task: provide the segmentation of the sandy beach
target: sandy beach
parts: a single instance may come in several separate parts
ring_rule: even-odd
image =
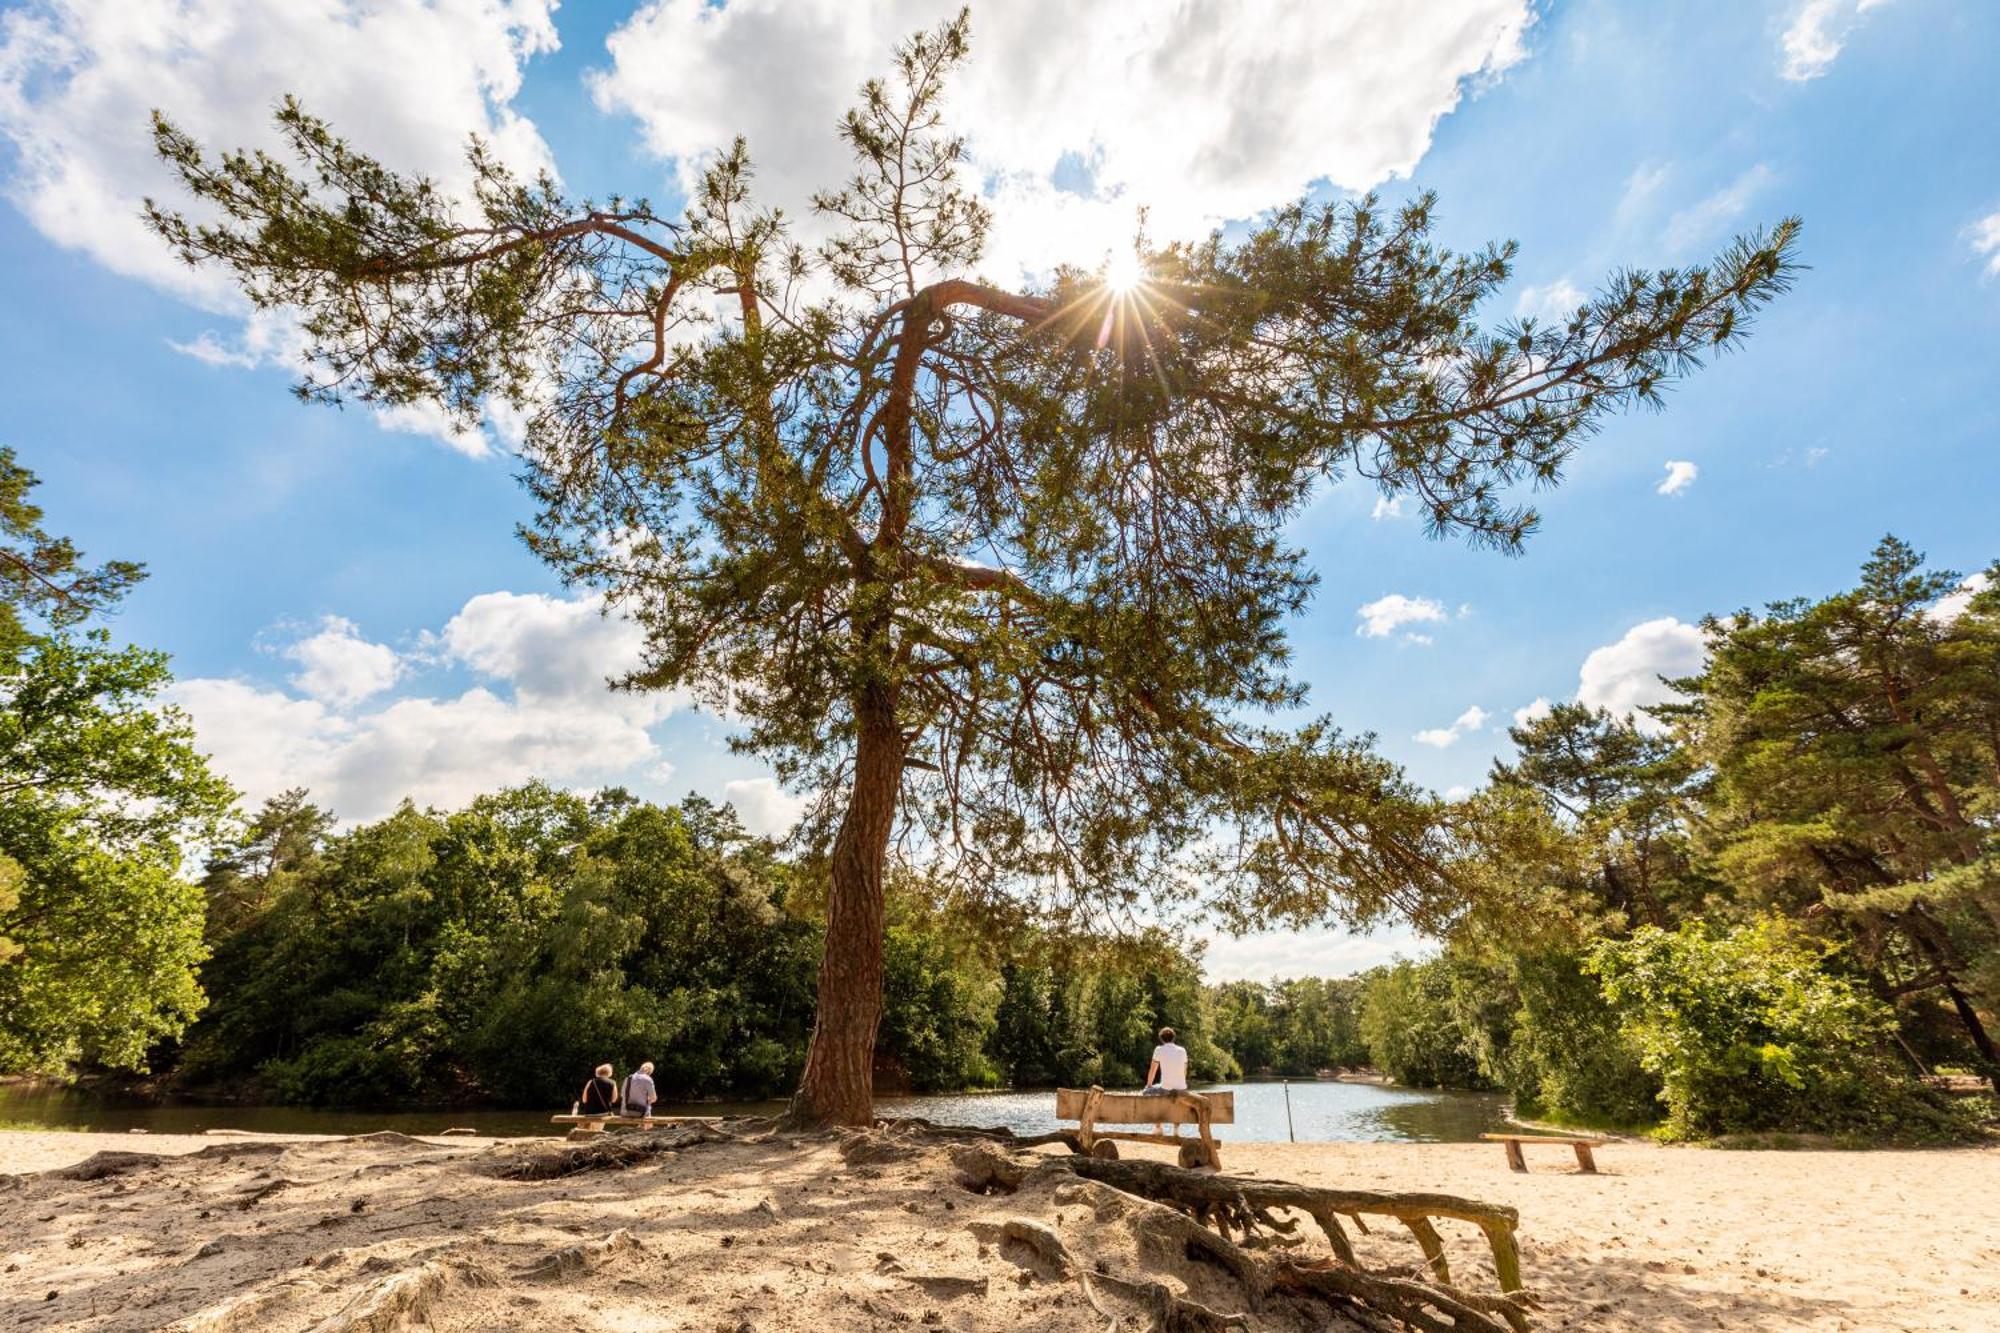
[[[1005,1218],[1027,1216],[1053,1226],[1079,1252],[1117,1272],[1143,1262],[1120,1238],[1120,1205],[1094,1183],[986,1197],[955,1188],[943,1149],[846,1159],[835,1137],[701,1144],[630,1167],[540,1181],[499,1179],[497,1169],[560,1146],[543,1140],[174,1136],[6,1132],[0,1144],[0,1327],[31,1329],[375,1328],[765,1331],[923,1328],[1106,1330],[1107,1320],[1074,1284],[1039,1274],[995,1234]],[[1536,1328],[1607,1330],[1976,1330],[1994,1328],[2000,1304],[2000,1149],[1918,1152],[1724,1152],[1618,1143],[1599,1152],[1600,1175],[1579,1175],[1566,1151],[1531,1150],[1529,1175],[1508,1172],[1498,1145],[1230,1144],[1229,1172],[1310,1184],[1452,1193],[1518,1208],[1525,1279],[1543,1301]],[[1495,1273],[1473,1229],[1441,1222],[1458,1286],[1492,1292]],[[1378,1227],[1358,1244],[1364,1263],[1410,1264],[1418,1252],[1401,1229]],[[1179,1276],[1191,1295],[1229,1307],[1223,1282],[1194,1272]],[[1297,1326],[1260,1313],[1252,1328]]]

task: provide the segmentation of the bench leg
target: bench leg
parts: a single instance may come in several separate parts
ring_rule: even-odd
[[[1522,1147],[1519,1142],[1510,1139],[1504,1142],[1508,1165],[1512,1171],[1524,1173],[1527,1171]]]
[[[1579,1166],[1583,1173],[1596,1174],[1596,1169],[1591,1145],[1577,1143],[1573,1145]]]

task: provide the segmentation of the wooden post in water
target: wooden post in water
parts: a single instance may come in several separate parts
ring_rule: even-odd
[[[1296,1142],[1295,1130],[1293,1126],[1292,1111],[1289,1095],[1289,1078],[1282,1080],[1284,1092],[1284,1096],[1287,1113],[1288,1137],[1290,1141]]]

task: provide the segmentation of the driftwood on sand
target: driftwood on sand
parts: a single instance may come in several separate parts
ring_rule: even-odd
[[[982,1145],[957,1148],[954,1159],[959,1184],[978,1193],[1014,1193],[1036,1176],[1062,1175],[1089,1180],[1158,1206],[1131,1222],[1162,1252],[1195,1255],[1235,1276],[1252,1312],[1276,1296],[1316,1297],[1364,1318],[1377,1314],[1404,1326],[1424,1330],[1526,1330],[1534,1298],[1520,1287],[1514,1209],[1443,1195],[1325,1189],[1189,1170],[1157,1162],[1106,1160],[1088,1156],[1016,1158]],[[1367,1271],[1358,1264],[1338,1218],[1366,1213],[1395,1217],[1409,1227],[1425,1254],[1428,1277]],[[1486,1232],[1504,1292],[1496,1296],[1464,1292],[1449,1285],[1440,1238],[1431,1222],[1434,1216],[1471,1221]],[[1212,1310],[1191,1307],[1158,1284],[1097,1273],[1097,1283],[1145,1292],[1156,1308],[1155,1326],[1162,1330],[1248,1326]],[[1318,1224],[1335,1254],[1265,1258],[1249,1247],[1268,1237],[1292,1237],[1299,1227],[1279,1210],[1303,1212]],[[1089,1282],[1048,1229],[1010,1223],[1009,1238],[1029,1244],[1053,1264]]]

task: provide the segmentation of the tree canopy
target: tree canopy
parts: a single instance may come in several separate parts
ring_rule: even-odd
[[[750,154],[741,141],[715,156],[678,216],[641,200],[571,201],[551,179],[522,180],[475,142],[469,196],[392,171],[290,101],[277,114],[287,154],[207,151],[159,115],[155,139],[198,211],[149,204],[150,223],[188,263],[225,268],[257,307],[292,311],[309,339],[306,399],[437,405],[468,423],[496,401],[524,415],[526,480],[541,509],[527,540],[568,578],[601,587],[648,635],[632,688],[684,688],[741,720],[740,743],[820,801],[807,833],[829,844],[828,932],[814,1045],[796,1105],[802,1118],[864,1120],[882,980],[883,880],[891,840],[906,839],[974,894],[1031,898],[1045,909],[1119,920],[1144,898],[1169,907],[1199,892],[1231,922],[1432,914],[1451,893],[1452,832],[1441,806],[1331,720],[1280,726],[1306,699],[1287,667],[1286,624],[1309,600],[1316,578],[1285,530],[1316,489],[1350,474],[1419,503],[1433,532],[1515,550],[1537,523],[1517,488],[1555,483],[1572,452],[1614,411],[1644,404],[1746,333],[1754,313],[1793,281],[1796,219],[1738,241],[1703,267],[1618,272],[1562,319],[1481,322],[1481,310],[1511,276],[1512,245],[1457,252],[1433,239],[1434,200],[1299,202],[1258,221],[1241,240],[1139,247],[1143,281],[1124,291],[1075,268],[1014,288],[978,272],[989,210],[959,179],[963,142],[944,125],[945,77],[969,49],[964,14],[906,42],[840,126],[856,170],[814,199],[816,245],[755,199]]]
[[[113,645],[105,630],[76,630],[77,622],[112,605],[141,575],[139,565],[115,561],[90,570],[71,542],[42,532],[40,511],[27,501],[36,479],[8,450],[0,450],[0,531],[11,545],[0,546],[0,1070],[62,1071],[85,1059],[112,1066],[141,1066],[153,1042],[181,1031],[202,1006],[194,970],[203,957],[201,894],[177,873],[184,846],[213,834],[234,796],[195,750],[186,717],[158,700],[170,679],[164,653]]]

